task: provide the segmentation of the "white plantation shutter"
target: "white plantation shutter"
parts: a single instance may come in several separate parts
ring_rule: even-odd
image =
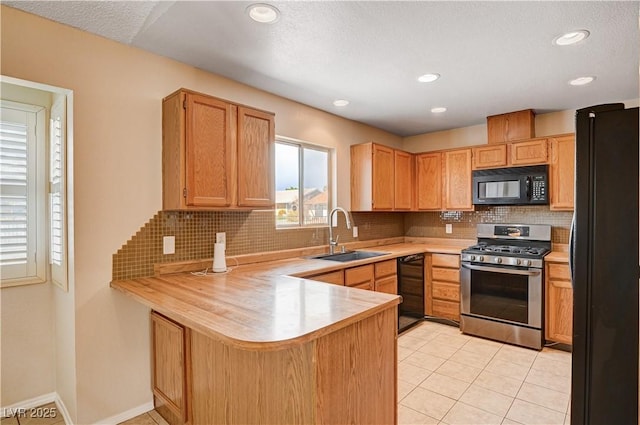
[[[42,268],[38,267],[37,258],[38,239],[37,234],[37,191],[36,112],[28,108],[22,109],[11,106],[7,103],[3,103],[0,110],[0,263],[2,280],[42,277]]]
[[[49,255],[51,266],[51,278],[53,283],[66,290],[67,286],[66,269],[66,236],[65,191],[65,172],[66,100],[66,96],[58,96],[51,108],[50,120],[49,183]]]

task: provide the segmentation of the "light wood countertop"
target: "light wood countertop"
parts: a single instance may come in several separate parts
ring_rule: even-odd
[[[457,245],[425,243],[406,243],[373,246],[364,250],[388,253],[382,256],[343,263],[318,259],[294,258],[235,266],[227,262],[230,272],[200,276],[185,272],[112,282],[111,286],[145,305],[190,328],[238,348],[254,350],[276,350],[300,344],[335,331],[397,305],[400,300],[399,296],[317,282],[299,277],[337,270],[423,252],[459,253],[466,245],[466,241]]]

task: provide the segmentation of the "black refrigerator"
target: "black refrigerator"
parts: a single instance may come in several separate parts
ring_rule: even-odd
[[[581,109],[576,112],[576,164],[575,210],[570,243],[570,259],[573,283],[573,334],[571,424],[638,424],[638,419],[639,277],[639,132],[638,108],[625,109],[624,104],[608,104]]]

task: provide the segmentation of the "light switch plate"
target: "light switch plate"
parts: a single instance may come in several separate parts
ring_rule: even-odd
[[[221,243],[226,244],[226,233],[224,232],[217,232],[216,235],[216,243]]]
[[[452,232],[452,224],[448,223],[450,224],[445,224],[445,231],[447,234],[451,234]]]
[[[163,239],[163,254],[167,255],[168,254],[174,254],[175,252],[175,236],[164,236]]]
[[[352,230],[353,234],[353,237],[356,238],[358,237],[358,228],[357,226],[353,226]]]

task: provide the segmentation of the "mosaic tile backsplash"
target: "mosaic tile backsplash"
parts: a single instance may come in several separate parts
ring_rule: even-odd
[[[153,263],[174,262],[212,258],[216,232],[226,232],[226,252],[228,256],[324,245],[328,244],[328,227],[322,227],[287,229],[276,229],[274,211],[267,211],[231,211],[225,212],[211,211],[160,211],[133,236],[113,257],[112,279],[116,280],[147,276],[153,276]],[[359,227],[358,241],[404,236],[404,222],[402,214],[390,213],[352,213],[353,224]],[[351,231],[346,229],[344,215],[338,213],[338,225],[334,230],[334,235],[339,235],[339,243],[354,241]],[[175,236],[175,254],[167,255],[162,254],[163,236]]]
[[[404,221],[405,227],[405,236],[412,237],[428,237],[466,239],[476,239],[476,224],[481,223],[536,224],[547,224],[552,226],[552,243],[568,244],[569,234],[573,212],[564,212],[550,211],[548,206],[477,206],[476,211],[468,212],[449,211],[445,212],[415,212],[405,213]],[[452,224],[452,234],[445,233],[445,224]]]
[[[148,276],[153,276],[153,264],[212,258],[216,232],[226,232],[227,243],[226,252],[228,256],[324,245],[328,244],[328,231],[326,227],[287,229],[276,229],[273,210],[261,211],[160,211],[147,223],[119,250],[113,255],[112,279],[117,280]],[[402,236],[471,239],[476,238],[476,224],[481,222],[502,223],[552,224],[552,242],[557,243],[568,243],[572,212],[552,212],[545,206],[522,207],[478,207],[477,211],[469,212],[352,213],[354,225],[358,226],[359,236],[357,240],[362,241]],[[338,227],[333,229],[340,242],[353,242],[352,232],[346,229],[344,216],[338,213]],[[175,254],[167,255],[162,254],[163,236],[175,236]],[[446,223],[451,223],[454,231],[450,234],[445,233]]]

